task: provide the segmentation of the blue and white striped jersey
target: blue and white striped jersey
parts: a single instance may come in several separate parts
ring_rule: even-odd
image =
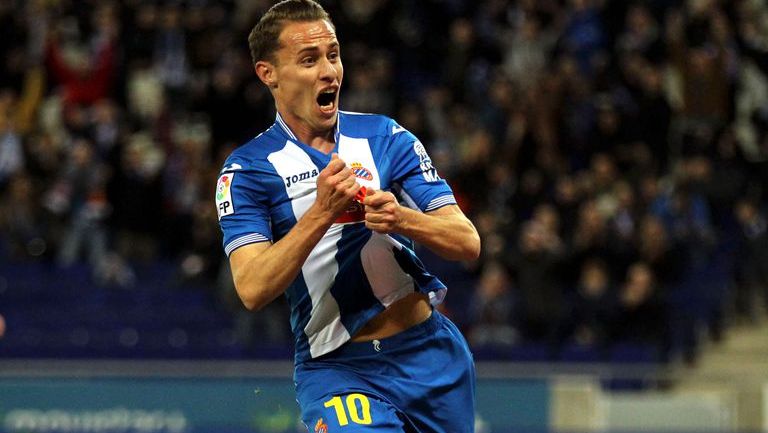
[[[412,242],[403,236],[379,234],[365,228],[363,207],[355,203],[327,232],[310,254],[297,277],[286,291],[291,310],[291,324],[295,339],[297,363],[325,354],[341,346],[369,320],[393,302],[414,291],[428,293],[433,304],[441,302],[447,289],[444,284],[426,271],[414,253]],[[226,255],[243,245],[268,241],[276,242],[289,232],[315,200],[317,176],[330,161],[331,157],[299,141],[278,115],[275,123],[266,131],[234,151],[226,161],[217,183],[216,200]],[[369,188],[392,191],[405,205],[425,212],[456,203],[450,188],[438,175],[424,147],[415,136],[386,116],[339,112],[335,136],[335,152],[352,168],[360,184]]]

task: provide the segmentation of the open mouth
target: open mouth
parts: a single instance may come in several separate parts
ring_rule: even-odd
[[[337,91],[336,89],[328,89],[323,91],[318,95],[317,100],[318,104],[323,111],[327,111],[335,109],[335,103],[336,99]]]

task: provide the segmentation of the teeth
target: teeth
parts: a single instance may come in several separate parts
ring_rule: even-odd
[[[322,90],[317,100],[318,104],[325,109],[332,109],[335,104],[335,95],[338,89],[331,88]]]

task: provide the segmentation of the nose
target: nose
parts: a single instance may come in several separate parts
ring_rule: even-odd
[[[339,78],[339,61],[331,62],[328,58],[324,58],[321,60],[320,71],[320,79],[333,82],[335,80]]]

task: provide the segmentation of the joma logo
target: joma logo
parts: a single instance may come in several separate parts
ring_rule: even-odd
[[[310,171],[306,171],[302,173],[289,176],[285,176],[286,187],[290,187],[294,184],[301,181],[316,177],[319,174],[317,169],[313,169]]]

